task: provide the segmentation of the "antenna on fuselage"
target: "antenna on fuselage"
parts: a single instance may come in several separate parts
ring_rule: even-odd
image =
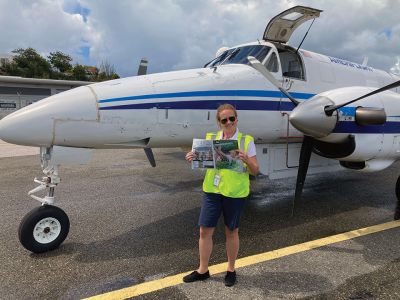
[[[148,64],[148,60],[146,58],[142,58],[140,62],[137,74],[137,76],[146,75],[147,71]]]
[[[308,34],[309,31],[315,20],[315,18],[314,18],[308,29],[303,38],[301,42],[295,52],[297,54],[298,51],[305,39]]]
[[[138,70],[137,75],[138,76],[146,75],[147,71],[148,64],[148,60],[146,58],[142,58],[140,62]],[[149,162],[152,167],[156,167],[156,164],[152,148],[148,147],[146,147],[145,146],[144,151]]]

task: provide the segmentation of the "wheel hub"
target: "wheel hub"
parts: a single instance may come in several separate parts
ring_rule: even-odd
[[[57,238],[61,232],[61,226],[60,222],[56,219],[51,217],[47,217],[39,221],[34,228],[33,233],[34,239],[38,242],[44,244],[49,243],[57,239]]]

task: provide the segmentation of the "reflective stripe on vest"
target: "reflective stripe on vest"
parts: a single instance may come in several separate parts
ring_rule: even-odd
[[[249,172],[241,173],[226,169],[207,169],[205,177],[203,183],[203,191],[205,192],[221,194],[228,197],[235,198],[243,198],[248,196],[250,189]],[[253,139],[251,136],[247,135],[243,137],[242,133],[238,132],[238,139],[239,149],[247,152],[248,145]],[[216,133],[207,133],[206,138],[208,140],[220,139],[222,131]],[[214,186],[214,179],[216,175],[220,176],[219,186]]]

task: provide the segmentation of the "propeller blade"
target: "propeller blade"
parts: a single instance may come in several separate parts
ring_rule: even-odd
[[[261,73],[269,81],[278,89],[296,106],[300,103],[294,98],[284,89],[283,89],[279,83],[274,77],[262,63],[254,57],[252,56],[247,56],[248,60],[251,66]]]
[[[311,136],[304,135],[303,143],[302,143],[300,155],[299,160],[299,164],[297,178],[296,182],[295,195],[293,202],[292,210],[292,214],[293,216],[295,205],[295,203],[299,201],[301,197],[305,180],[307,173],[310,159],[312,151],[314,144],[314,138],[310,137]]]
[[[400,80],[395,82],[378,89],[375,90],[362,96],[350,101],[343,104],[337,105],[326,106],[325,111],[326,115],[330,116],[336,110],[342,107],[355,102],[362,99],[387,90],[400,86]]]
[[[400,220],[400,177],[398,177],[396,184],[395,192],[397,200],[396,208],[395,209],[394,220]]]
[[[144,58],[142,58],[140,62],[137,74],[137,76],[146,75],[147,72],[148,60]]]
[[[144,151],[152,167],[156,167],[156,163],[155,160],[154,155],[151,148],[144,148]]]

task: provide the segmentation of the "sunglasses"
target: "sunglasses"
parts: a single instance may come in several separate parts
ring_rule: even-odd
[[[227,118],[225,118],[220,120],[220,123],[224,125],[225,124],[229,121],[228,120],[232,123],[236,121],[236,117],[235,116],[231,116]]]

